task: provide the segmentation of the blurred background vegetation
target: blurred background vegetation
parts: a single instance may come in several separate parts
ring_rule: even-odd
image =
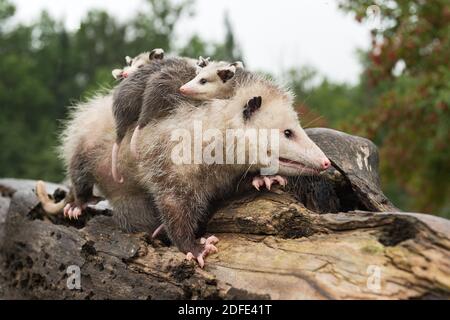
[[[330,82],[309,66],[290,70],[283,75],[283,80],[289,82],[297,96],[297,107],[302,116],[303,127],[325,126],[364,136],[374,141],[380,147],[382,181],[384,190],[397,206],[404,210],[434,213],[450,218],[450,149],[447,144],[450,140],[449,128],[450,124],[450,5],[448,0],[423,1],[393,0],[377,2],[383,27],[372,31],[372,43],[370,49],[359,54],[363,69],[359,82],[354,85]],[[194,34],[182,49],[172,42],[174,29],[181,17],[193,14],[192,2],[151,1],[129,21],[121,22],[104,11],[90,11],[83,20],[78,30],[68,31],[62,22],[43,12],[34,24],[12,23],[15,10],[13,3],[8,0],[0,0],[0,177],[37,178],[60,182],[65,176],[55,151],[61,119],[66,117],[68,106],[88,97],[101,88],[111,88],[114,84],[110,70],[123,64],[123,57],[158,47],[170,52],[193,57],[201,55],[223,60],[245,60],[245,53],[240,49],[227,16],[224,17],[225,38],[219,43],[206,42]],[[341,0],[339,8],[363,23],[367,18],[367,9],[374,2],[363,0]]]

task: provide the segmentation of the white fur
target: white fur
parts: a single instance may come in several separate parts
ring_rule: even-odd
[[[232,94],[234,87],[234,83],[229,80],[224,83],[217,73],[221,70],[227,70],[234,74],[237,68],[243,66],[241,62],[237,62],[233,64],[226,62],[211,62],[201,57],[198,59],[202,59],[208,61],[206,67],[197,67],[197,76],[182,86],[179,90],[185,95],[197,100],[207,100],[216,98],[220,99],[223,98],[227,98]],[[206,81],[206,83],[202,83],[202,81]]]

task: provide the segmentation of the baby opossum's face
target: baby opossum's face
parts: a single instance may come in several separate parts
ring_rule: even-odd
[[[290,99],[275,97],[271,97],[266,93],[267,98],[255,97],[248,101],[243,113],[246,126],[259,129],[267,129],[267,141],[269,141],[268,156],[274,157],[272,164],[278,165],[278,173],[285,175],[309,175],[318,173],[329,168],[331,163],[320,148],[308,137],[303,129],[300,125],[297,114],[293,108]],[[276,134],[278,137],[278,145],[273,143],[274,140],[271,134]],[[259,168],[267,167],[267,164],[258,163]],[[270,133],[271,129],[275,129]]]
[[[223,62],[211,62],[203,67],[198,67],[197,74],[195,78],[180,87],[180,92],[184,95],[197,100],[207,100],[217,98],[225,98],[229,96],[233,89],[233,85],[231,79],[235,76],[236,68],[241,66],[241,64],[231,64]]]
[[[134,58],[132,58],[128,56],[125,58],[128,65],[128,66],[124,68],[122,75],[125,78],[129,77],[132,73],[136,72],[137,70],[141,68],[145,65],[150,63],[150,59],[148,51],[140,54]]]
[[[150,53],[146,52],[140,54],[134,58],[127,56],[125,58],[127,65],[127,66],[122,69],[114,69],[112,72],[113,77],[118,80],[120,80],[128,77],[135,72],[140,68],[149,63],[150,63]]]

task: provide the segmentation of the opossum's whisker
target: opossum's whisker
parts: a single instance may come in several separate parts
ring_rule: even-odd
[[[254,162],[250,164],[245,172],[242,174],[240,179],[237,184],[236,191],[239,189],[239,186],[243,179],[245,179],[246,176],[253,164],[255,164]]]
[[[316,121],[320,120],[320,119],[325,117],[321,116],[323,115],[319,116],[307,123],[308,124],[303,125],[303,129],[304,127],[305,129]]]

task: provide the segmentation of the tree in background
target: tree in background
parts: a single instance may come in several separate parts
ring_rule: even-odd
[[[401,209],[432,212],[450,217],[449,179],[450,149],[447,145],[449,138],[450,71],[448,67],[450,59],[449,34],[450,11],[448,0],[425,1],[395,0],[376,3],[380,9],[383,28],[374,30],[371,50],[360,54],[364,70],[357,85],[333,83],[309,67],[297,68],[288,71],[284,76],[297,96],[297,104],[303,126],[328,126],[368,137],[380,146],[383,187],[387,194]],[[180,18],[193,14],[191,1],[149,0],[131,20],[121,23],[103,11],[90,11],[75,31],[67,30],[63,23],[43,12],[37,22],[31,25],[15,24],[10,19],[14,14],[14,6],[7,0],[0,0],[0,129],[0,177],[38,178],[56,181],[63,180],[63,171],[54,149],[57,144],[58,120],[66,117],[67,106],[87,97],[102,87],[109,88],[114,85],[110,70],[124,65],[124,56],[158,47],[190,57],[205,56],[228,61],[242,60],[242,53],[234,35],[228,15],[225,16],[225,36],[222,42],[211,43],[194,34],[183,47],[174,42],[174,31]],[[342,10],[353,13],[359,22],[367,20],[367,9],[374,2],[363,0],[341,0]]]
[[[375,3],[368,0],[343,0],[340,5],[343,10],[353,13],[358,21],[366,21],[371,9],[379,12],[381,25],[372,31],[372,45],[367,55],[363,77],[367,80],[362,85],[362,90],[375,92],[375,98],[368,111],[356,118],[352,125],[346,127],[349,131],[366,136],[380,145],[382,177],[388,193],[395,198],[400,206],[412,210],[440,213],[450,218],[450,149],[448,145],[450,137],[450,3],[446,0],[427,1],[415,0],[375,1],[376,7],[368,8]]]
[[[180,55],[184,56],[193,57],[203,56],[206,57],[212,57],[216,60],[231,61],[243,61],[243,54],[239,45],[236,40],[228,13],[226,13],[224,19],[225,34],[224,39],[221,43],[208,43],[200,38],[198,35],[193,35],[185,46],[179,50]]]
[[[7,0],[0,0],[0,88],[0,177],[36,178],[57,181],[62,180],[64,176],[61,163],[56,156],[55,148],[60,125],[58,120],[66,117],[68,106],[90,96],[101,88],[110,88],[115,84],[110,71],[125,64],[124,57],[159,47],[163,48],[167,51],[189,52],[189,56],[205,55],[209,52],[212,56],[219,55],[225,59],[231,58],[236,53],[234,37],[230,25],[227,25],[227,37],[223,43],[214,44],[207,50],[206,42],[195,35],[184,48],[176,48],[173,41],[177,21],[184,17],[192,14],[192,1],[149,0],[131,20],[120,23],[106,12],[97,10],[90,11],[81,21],[79,29],[73,31],[67,30],[61,21],[57,21],[46,12],[42,12],[37,22],[30,25],[16,24],[10,21],[15,12],[15,6]]]

